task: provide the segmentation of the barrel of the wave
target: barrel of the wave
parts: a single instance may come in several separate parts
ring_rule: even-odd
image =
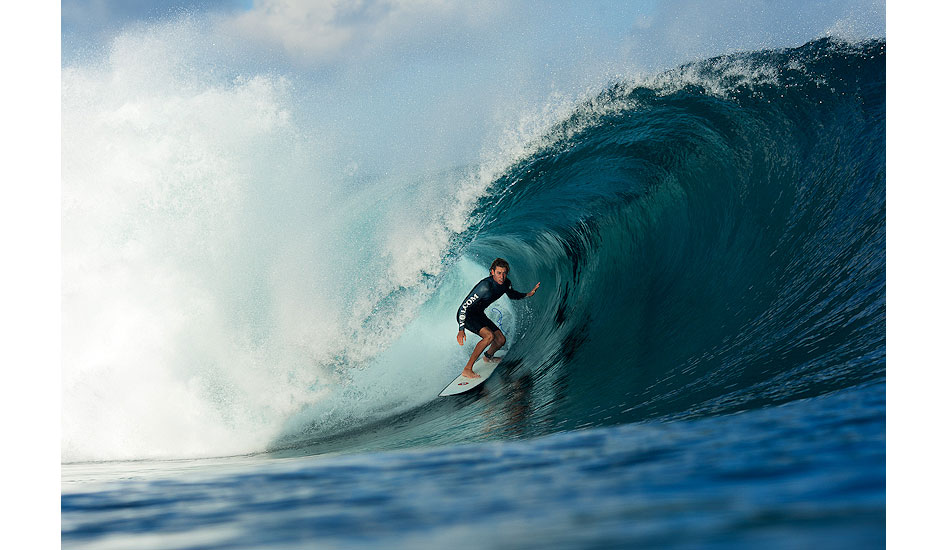
[[[530,154],[500,177],[487,200],[485,219],[469,251],[484,256],[500,249],[519,273],[543,274],[546,291],[536,302],[512,352],[525,364],[535,417],[560,428],[625,423],[676,415],[703,416],[783,403],[877,380],[883,375],[885,293],[884,42],[853,45],[822,39],[793,50],[746,53],[691,65],[655,81],[617,84],[583,106]]]

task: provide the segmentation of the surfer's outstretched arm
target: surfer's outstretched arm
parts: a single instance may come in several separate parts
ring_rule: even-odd
[[[541,282],[538,282],[535,286],[530,292],[526,293],[520,292],[509,286],[505,293],[510,299],[515,300],[519,300],[524,298],[533,296],[539,287]]]

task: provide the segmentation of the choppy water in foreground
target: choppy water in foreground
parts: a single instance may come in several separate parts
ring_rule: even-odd
[[[274,459],[268,457],[64,466],[62,541],[67,548],[362,548],[619,548],[642,547],[687,548],[864,548],[883,547],[885,514],[884,393],[880,383],[778,406],[699,420],[643,423],[562,433],[535,439],[349,455]]]

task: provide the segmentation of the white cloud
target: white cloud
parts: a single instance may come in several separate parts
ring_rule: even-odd
[[[225,27],[251,41],[280,48],[297,60],[312,63],[328,62],[343,55],[355,57],[399,43],[403,45],[441,33],[448,29],[468,28],[481,26],[497,13],[501,4],[494,2],[474,2],[455,4],[439,0],[258,0],[252,9],[237,15],[222,23]]]

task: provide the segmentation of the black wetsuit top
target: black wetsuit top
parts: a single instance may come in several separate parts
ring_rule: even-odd
[[[487,326],[493,331],[498,331],[497,326],[488,319],[484,312],[486,308],[504,294],[516,301],[526,297],[526,294],[515,290],[511,287],[511,281],[507,278],[503,284],[497,284],[490,275],[479,282],[470,292],[462,303],[457,312],[457,319],[460,331],[466,328],[477,335],[480,329]]]

